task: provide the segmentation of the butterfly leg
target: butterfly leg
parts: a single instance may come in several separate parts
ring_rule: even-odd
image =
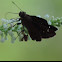
[[[13,27],[17,25],[20,25],[22,23],[16,23]],[[18,21],[22,20],[21,19],[20,17]]]

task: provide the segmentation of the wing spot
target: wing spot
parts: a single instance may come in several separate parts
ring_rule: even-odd
[[[49,32],[49,29],[46,31]]]
[[[42,32],[45,33],[45,31]]]
[[[42,24],[42,23],[41,22],[41,24]]]
[[[50,26],[49,27],[50,29]]]

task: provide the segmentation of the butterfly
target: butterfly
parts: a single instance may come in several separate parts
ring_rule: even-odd
[[[46,20],[42,18],[36,17],[38,16],[32,16],[25,13],[27,12],[20,11],[19,16],[20,17],[19,20],[20,21],[21,19],[21,23],[16,24],[18,25],[21,24],[25,27],[26,27],[30,36],[32,40],[41,41],[43,39],[45,39],[53,37],[56,35],[56,31],[59,30],[57,28],[53,26],[48,24],[47,20]],[[26,38],[27,39],[27,36],[25,36]],[[16,5],[14,2],[13,3]],[[18,5],[17,7],[19,8]],[[27,41],[28,40],[26,40],[26,41]]]

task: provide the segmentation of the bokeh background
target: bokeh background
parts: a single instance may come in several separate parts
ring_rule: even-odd
[[[0,41],[0,61],[61,61],[62,59],[62,28],[61,26],[57,32],[57,35],[55,37],[48,39],[43,39],[42,42],[29,41],[27,42],[19,42],[17,38],[16,42],[13,44],[11,42],[11,40],[9,36],[7,37],[9,38],[5,43],[1,43]],[[40,16],[44,17],[44,15],[49,14],[50,16],[61,17],[62,17],[62,0],[4,0],[0,0],[0,19],[3,18],[5,18],[5,14],[8,12],[12,12],[19,13],[20,11],[16,6],[12,4],[12,1],[13,1],[24,11],[28,14],[33,15],[42,15]],[[18,16],[18,14],[11,14],[7,15],[7,17],[8,19],[13,18],[19,17]],[[0,26],[1,24],[1,19],[0,21]]]

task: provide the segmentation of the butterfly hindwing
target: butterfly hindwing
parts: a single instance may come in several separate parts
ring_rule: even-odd
[[[40,27],[39,31],[43,39],[44,38],[48,38],[52,37],[56,35],[55,31],[59,30],[55,27],[51,25],[48,25],[48,22],[46,20],[35,16],[31,16],[34,24],[35,26],[37,23],[38,29]]]
[[[49,28],[52,30],[57,31],[59,29],[51,25],[49,25]]]

